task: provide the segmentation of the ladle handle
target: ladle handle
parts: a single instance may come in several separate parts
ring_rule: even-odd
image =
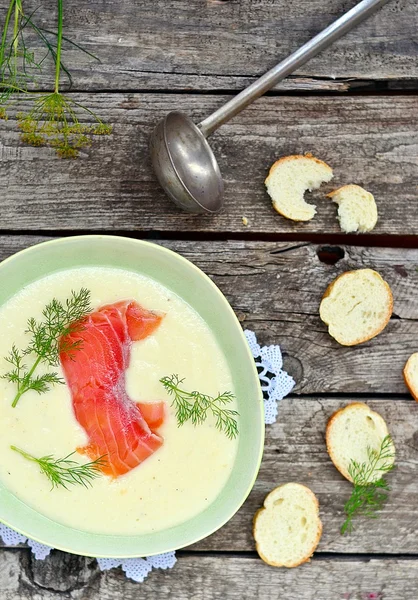
[[[283,79],[303,65],[308,61],[347,33],[353,28],[367,18],[374,12],[388,2],[388,0],[362,0],[362,1],[293,53],[208,117],[198,125],[205,137],[209,136],[221,125],[229,120]]]

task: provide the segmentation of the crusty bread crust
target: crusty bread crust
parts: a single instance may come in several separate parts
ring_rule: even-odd
[[[332,173],[332,168],[328,164],[321,160],[315,157],[309,152],[308,152],[303,155],[291,155],[283,157],[274,162],[269,171],[269,176],[272,174],[279,164],[290,161],[301,159],[308,159],[312,160],[318,164],[329,169]],[[266,182],[268,178],[267,176]]]
[[[253,534],[255,541],[257,552],[262,560],[267,564],[274,567],[279,567],[294,568],[310,561],[310,559],[314,553],[318,545],[322,535],[322,523],[319,516],[319,503],[317,498],[313,492],[308,487],[301,484],[296,484],[299,485],[309,492],[316,506],[317,518],[317,535],[315,540],[306,556],[299,561],[291,564],[284,564],[271,561],[262,553],[260,546],[255,537],[256,523],[259,515],[266,510],[266,503],[270,495],[288,484],[284,484],[273,489],[266,497],[263,504],[263,507],[257,510],[253,519]]]
[[[273,203],[272,203],[274,210],[279,214],[285,218],[291,221],[296,222],[306,222],[306,220],[305,219],[301,219],[291,218],[288,216],[283,212]],[[313,219],[309,219],[307,220],[311,220]]]
[[[332,197],[340,192],[341,192],[341,190],[354,187],[361,187],[356,185],[358,184],[347,184],[345,185],[340,187],[334,190],[333,190],[327,194],[326,193],[326,197],[332,198]]]
[[[418,354],[418,353],[413,353],[409,358],[404,367],[403,371],[403,375],[405,383],[407,387],[414,399],[418,402],[418,390],[414,385],[411,379],[408,374],[408,366],[412,358]]]
[[[301,159],[305,159],[307,158],[328,169],[332,172],[332,168],[328,164],[321,160],[315,157],[309,152],[308,152],[303,155],[291,155],[283,157],[274,162],[270,168],[269,173],[265,181],[266,186],[269,178],[273,174],[275,170],[281,163]],[[279,209],[273,201],[273,207],[276,211],[279,214],[290,220],[292,220],[295,222],[306,222],[306,219],[301,219],[291,218]],[[312,218],[307,220],[311,220],[313,217]]]
[[[331,442],[332,428],[336,420],[345,412],[354,408],[364,407],[368,408],[366,404],[361,402],[353,402],[339,409],[331,415],[328,421],[326,429],[326,443],[327,451],[334,465],[341,474],[347,479],[352,482],[352,479],[350,475],[343,465],[338,462],[333,452],[332,444]]]
[[[344,346],[354,346],[368,341],[376,336],[384,330],[390,320],[393,310],[393,295],[390,287],[384,279],[380,275],[377,271],[373,271],[381,280],[384,284],[389,294],[389,303],[386,310],[385,320],[382,321],[382,325],[378,327],[366,336],[361,338],[360,337],[349,343],[333,338],[340,344]],[[347,271],[341,274],[332,282],[328,285],[320,303],[326,298],[331,295],[333,289],[336,283],[347,275],[362,270],[362,269],[357,270]],[[326,325],[330,323],[324,320],[321,315],[321,318]]]

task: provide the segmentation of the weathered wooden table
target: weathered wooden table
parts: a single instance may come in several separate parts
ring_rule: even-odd
[[[224,293],[245,326],[254,330],[262,344],[281,343],[286,368],[298,382],[293,394],[281,402],[278,423],[267,428],[265,454],[260,474],[248,501],[227,526],[195,546],[178,552],[178,562],[173,572],[154,571],[144,584],[133,584],[118,570],[102,573],[94,560],[54,552],[46,562],[35,561],[26,547],[0,550],[0,600],[70,600],[276,598],[291,600],[415,600],[418,596],[418,407],[406,391],[401,372],[408,355],[418,350],[418,235],[417,184],[418,147],[417,108],[418,71],[417,50],[418,8],[417,0],[393,0],[382,11],[217,132],[212,141],[226,181],[225,212],[214,218],[189,216],[176,210],[160,191],[149,165],[147,142],[152,125],[166,112],[177,107],[199,120],[354,4],[354,0],[229,0],[116,0],[74,0],[66,3],[66,33],[102,58],[99,65],[69,48],[66,61],[76,66],[74,93],[115,127],[111,138],[98,140],[75,161],[61,161],[50,149],[22,146],[13,119],[0,123],[0,258],[49,237],[89,232],[109,232],[153,240],[185,255],[210,275]],[[356,398],[366,402],[387,419],[398,449],[397,471],[390,475],[391,497],[378,520],[360,520],[353,535],[342,537],[339,531],[350,486],[332,466],[324,446],[326,420],[335,409]],[[357,182],[376,194],[380,218],[376,229],[369,235],[350,236],[340,233],[334,204],[315,193],[319,215],[307,224],[296,224],[275,214],[262,184],[269,166],[278,156],[310,151],[334,167],[334,185]],[[269,568],[256,557],[251,532],[252,516],[271,487],[290,480],[308,484],[319,497],[325,533],[310,564],[291,570]],[[319,300],[327,284],[343,270],[368,266],[377,269],[391,285],[395,299],[394,314],[385,332],[371,342],[352,348],[341,347],[329,337],[318,315]],[[47,25],[54,1],[46,0],[37,15]],[[0,22],[6,5],[0,6]]]

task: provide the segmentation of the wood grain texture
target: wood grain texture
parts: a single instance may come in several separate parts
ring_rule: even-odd
[[[363,560],[356,558],[344,560],[316,559],[296,569],[280,569],[269,567],[257,558],[250,556],[237,557],[182,555],[173,571],[153,571],[144,583],[140,584],[127,580],[119,569],[104,573],[100,572],[94,560],[67,556],[57,553],[45,562],[31,560],[24,551],[16,552],[0,552],[0,589],[2,600],[56,600],[64,598],[71,600],[136,600],[140,598],[147,600],[280,600],[416,600],[416,582],[418,575],[418,561],[401,558]]]
[[[221,242],[162,241],[163,245],[176,251],[192,261],[210,276],[226,296],[244,327],[255,331],[261,344],[280,343],[284,354],[286,367],[296,380],[295,394],[343,393],[348,394],[408,394],[401,374],[408,356],[418,350],[418,249],[403,250],[382,248],[344,247],[336,248],[345,256],[333,266],[320,261],[323,247],[312,244],[232,241]],[[374,339],[355,347],[343,347],[330,337],[318,314],[319,304],[326,287],[342,271],[365,267],[375,268],[391,286],[394,296],[394,314],[386,329]],[[0,236],[0,259],[45,238],[31,236]]]
[[[27,147],[21,143],[14,118],[0,122],[0,174],[2,201],[0,229],[79,230],[181,231],[285,234],[340,233],[335,204],[324,197],[328,191],[343,184],[357,183],[374,193],[379,211],[379,221],[372,235],[416,235],[418,231],[418,212],[412,209],[416,200],[418,153],[418,98],[411,95],[390,96],[316,97],[268,97],[260,100],[214,134],[211,144],[219,161],[226,185],[225,208],[220,215],[213,217],[187,215],[174,207],[159,188],[151,169],[148,153],[149,134],[158,119],[174,108],[184,109],[196,122],[227,100],[224,96],[137,94],[97,94],[77,97],[115,127],[111,137],[101,137],[75,161],[59,159],[52,149]],[[264,180],[271,164],[280,156],[311,151],[334,168],[334,181],[308,197],[317,204],[318,215],[311,221],[303,224],[290,221],[275,213],[265,189]],[[248,218],[248,228],[243,225],[242,216]]]
[[[243,87],[251,77],[259,76],[299,47],[354,5],[356,1],[328,0],[297,0],[290,5],[286,2],[271,0],[236,0],[225,2],[213,0],[154,0],[122,0],[106,2],[99,0],[75,0],[65,6],[65,30],[68,37],[99,57],[101,62],[97,63],[67,44],[64,60],[73,68],[75,87],[82,90],[197,89],[238,89]],[[301,69],[298,74],[310,80],[310,86],[315,87],[315,78],[319,79],[317,89],[323,89],[323,81],[338,78],[377,79],[409,79],[418,76],[416,37],[418,18],[415,3],[407,0],[394,0],[366,22]],[[50,30],[55,24],[55,4],[53,0],[45,0],[36,13],[37,22]],[[285,89],[304,89],[304,84],[296,77],[285,83]],[[0,22],[6,7],[2,6]]]

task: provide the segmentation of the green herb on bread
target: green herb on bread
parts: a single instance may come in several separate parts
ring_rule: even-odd
[[[354,485],[351,496],[344,506],[346,519],[341,529],[342,534],[352,531],[354,517],[362,515],[375,518],[386,501],[389,488],[384,476],[394,468],[395,456],[395,447],[385,421],[382,416],[369,408],[365,403],[353,402],[336,411],[329,420],[326,432],[326,439],[327,449],[332,461],[341,474]]]
[[[395,465],[392,461],[394,457],[393,444],[392,438],[388,435],[383,440],[379,451],[368,447],[368,462],[360,463],[352,460],[349,467],[349,472],[353,482],[353,490],[351,495],[344,507],[346,518],[341,528],[341,534],[353,531],[353,520],[356,516],[361,515],[374,518],[378,517],[377,513],[383,506],[387,500],[390,489],[388,484],[384,477],[388,473],[393,469]]]

